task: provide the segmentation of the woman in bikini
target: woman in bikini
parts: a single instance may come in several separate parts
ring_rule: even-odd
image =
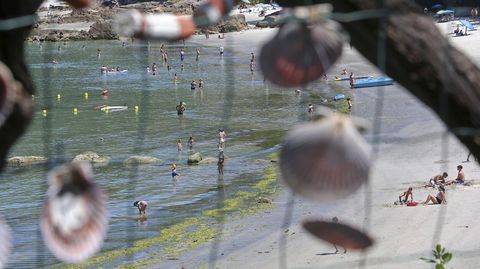
[[[447,204],[446,194],[445,193],[445,189],[443,186],[439,186],[439,191],[436,196],[434,196],[431,194],[428,195],[427,199],[424,203],[424,204],[428,204],[430,201],[434,204],[443,204],[441,203]]]

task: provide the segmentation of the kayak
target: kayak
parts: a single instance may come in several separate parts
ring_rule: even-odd
[[[122,70],[118,71],[107,71],[107,74],[112,75],[120,74],[124,74],[128,73],[128,70]]]
[[[334,81],[348,81],[349,79],[349,77],[342,78],[336,77],[335,76]],[[355,79],[365,79],[371,77],[369,76],[357,76],[359,77],[355,77]]]
[[[128,106],[106,106],[99,109],[102,111],[110,111],[108,112],[120,111],[127,110],[128,108]]]
[[[338,101],[344,99],[345,99],[345,95],[343,94],[338,94],[334,96],[333,101]]]
[[[356,79],[354,83],[353,88],[354,88],[375,87],[380,86],[392,85],[394,80],[388,77],[384,77],[380,76],[381,77],[373,77],[365,79]]]

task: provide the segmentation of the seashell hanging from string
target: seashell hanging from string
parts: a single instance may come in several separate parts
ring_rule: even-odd
[[[9,68],[0,61],[0,126],[2,126],[10,115],[13,109],[14,104],[16,99],[16,95],[17,89],[19,83],[14,79],[12,74]]]
[[[11,252],[11,242],[12,240],[10,227],[6,224],[2,218],[0,218],[0,268],[5,268],[8,261],[9,256]]]
[[[316,237],[329,243],[340,246],[346,249],[357,250],[363,250],[373,245],[373,240],[369,236],[362,232],[358,230],[347,225],[335,222],[331,222],[316,220],[311,221],[305,221],[302,226],[310,233]]]
[[[308,198],[321,201],[337,199],[349,195],[355,191],[368,180],[371,158],[371,152],[370,147],[362,137],[349,117],[337,113],[328,117],[309,123],[295,126],[287,135],[280,154],[280,170],[283,179],[293,192]]]
[[[261,69],[266,79],[277,85],[287,87],[302,86],[317,79],[327,71],[341,55],[343,43],[342,36],[336,31],[327,27],[327,23],[322,23],[316,24],[311,27],[307,26],[306,22],[295,19],[291,19],[281,25],[276,36],[262,47],[259,60]]]
[[[47,246],[54,255],[59,259],[65,262],[74,263],[82,262],[90,257],[100,249],[107,229],[107,217],[105,196],[100,189],[92,180],[92,172],[89,164],[76,162],[70,164],[58,167],[49,173],[49,188],[47,192],[47,198],[43,206],[40,219],[40,229],[44,240]]]

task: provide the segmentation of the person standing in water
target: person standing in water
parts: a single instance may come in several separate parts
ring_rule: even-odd
[[[220,46],[219,49],[220,56],[223,56],[224,52],[224,50],[223,46]]]
[[[224,171],[223,172],[224,164],[224,155],[223,151],[220,151],[218,157],[218,163],[217,161],[218,171],[219,175],[223,175]]]
[[[254,62],[252,59],[250,62],[250,70],[253,75],[254,67]]]
[[[349,78],[350,87],[353,88],[354,88],[355,78],[355,76],[353,72],[351,72]]]
[[[180,59],[182,63],[183,63],[185,55],[185,53],[183,49],[181,49],[180,54]]]
[[[353,106],[351,99],[352,98],[347,98],[348,109],[350,112]]]
[[[192,134],[189,138],[188,142],[189,148],[189,150],[193,150],[193,145],[194,141],[193,136]]]
[[[196,52],[196,60],[198,63],[199,59],[200,51],[197,47]]]
[[[204,82],[201,78],[199,81],[198,87],[199,85],[199,89],[203,89],[204,87]]]
[[[219,128],[221,129],[218,129],[218,137],[219,141],[218,143],[218,147],[220,151],[223,151],[225,147],[225,142],[226,134],[223,128]]]
[[[196,89],[196,85],[197,85],[195,81],[196,80],[192,80],[191,85],[191,90],[195,90]]]
[[[148,205],[147,201],[141,200],[137,201],[136,200],[133,204],[134,206],[138,208],[140,216],[141,215],[145,215],[146,213],[146,209]]]
[[[312,104],[311,103],[308,105],[307,112],[308,114],[312,115],[314,112],[314,108]]]
[[[178,78],[177,79],[177,75],[175,72],[174,76],[174,80],[173,78],[174,82],[175,83],[176,83]]]
[[[251,62],[254,62],[255,61],[255,57],[254,52],[251,52]]]
[[[177,142],[177,148],[178,152],[181,152],[183,148],[181,139],[178,139]]]
[[[178,115],[183,115],[184,112],[186,108],[182,101],[180,101],[179,105],[176,106],[177,114]]]
[[[171,165],[171,174],[173,180],[176,176],[177,176],[179,175],[176,170],[177,167],[175,163]]]

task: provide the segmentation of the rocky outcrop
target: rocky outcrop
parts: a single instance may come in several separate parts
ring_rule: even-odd
[[[198,152],[195,153],[190,155],[189,155],[187,163],[190,164],[198,164],[203,159],[201,154]]]
[[[203,158],[200,162],[199,160],[198,164],[208,164],[217,163],[218,161],[218,159],[213,157],[207,157]]]
[[[20,167],[34,165],[43,164],[47,162],[49,160],[45,157],[41,156],[15,156],[8,159],[7,160],[7,166],[14,167]]]
[[[98,20],[92,25],[90,27],[88,34],[90,37],[90,39],[106,39],[110,40],[113,39],[117,39],[120,37],[115,33],[113,32],[111,24],[111,21],[103,20]]]
[[[88,151],[81,154],[75,156],[75,158],[71,161],[74,162],[81,162],[100,163],[107,163],[109,162],[111,158],[106,156],[100,156],[96,153],[91,151]]]
[[[124,161],[124,164],[128,165],[132,165],[151,164],[158,163],[162,162],[162,160],[155,157],[147,156],[132,156],[130,157]]]
[[[232,32],[241,31],[247,29],[247,25],[245,17],[243,14],[236,14],[238,15],[233,15],[224,20],[219,23],[219,29],[221,33]]]

